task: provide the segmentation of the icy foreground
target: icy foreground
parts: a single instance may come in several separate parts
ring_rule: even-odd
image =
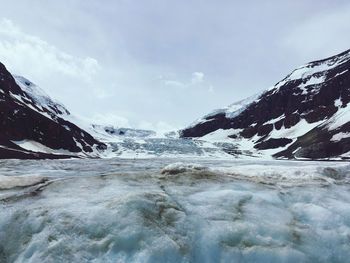
[[[334,162],[250,161],[182,161],[170,159],[135,160],[108,159],[104,160],[1,161],[0,218],[0,262],[279,262],[347,262],[350,256],[350,166],[345,163]],[[22,183],[18,179],[19,175],[23,177]]]

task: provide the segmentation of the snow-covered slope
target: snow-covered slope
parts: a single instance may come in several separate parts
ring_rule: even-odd
[[[350,108],[350,50],[332,57],[309,63],[297,69],[275,85],[257,96],[250,98],[245,101],[234,104],[224,109],[215,111],[181,131],[181,137],[199,137],[205,140],[235,143],[241,153],[257,156],[273,156],[279,158],[348,158],[350,154]]]
[[[47,94],[34,84],[28,80],[20,76],[13,76],[6,70],[5,66],[0,63],[0,121],[2,125],[0,133],[0,158],[16,158],[25,159],[32,158],[36,159],[41,158],[65,158],[75,156],[97,156],[99,151],[103,151],[106,147],[104,144],[94,139],[91,135],[68,120],[70,113],[63,105],[51,99]]]
[[[17,85],[26,93],[28,94],[35,103],[37,107],[41,108],[40,114],[41,113],[42,113],[44,108],[45,109],[47,110],[51,113],[49,117],[54,120],[57,116],[61,117],[70,115],[70,112],[66,109],[64,105],[59,102],[54,100],[39,87],[32,82],[25,78],[21,76],[15,75],[13,75]]]
[[[228,106],[221,109],[217,109],[192,123],[187,129],[191,127],[195,127],[197,125],[205,123],[215,119],[216,116],[220,114],[224,114],[226,118],[233,118],[235,117],[245,110],[249,105],[255,101],[260,97],[261,93],[257,94],[242,100],[236,102]]]

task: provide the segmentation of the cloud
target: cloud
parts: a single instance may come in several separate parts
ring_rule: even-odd
[[[163,77],[158,78],[163,82],[163,84],[166,86],[177,88],[185,89],[186,88],[190,88],[204,82],[204,73],[200,72],[193,72],[189,81],[181,82],[183,81],[164,79],[163,78]]]
[[[195,72],[191,74],[193,75],[192,76],[191,83],[193,84],[197,84],[203,82],[204,78],[204,73],[200,72]]]
[[[30,35],[25,33],[10,20],[6,19],[2,19],[0,22],[0,61],[6,65],[10,71],[15,71],[14,73],[25,75],[35,80],[37,79],[41,79],[45,76],[56,74],[60,74],[75,78],[78,78],[86,82],[90,82],[92,78],[101,68],[97,60],[91,57],[81,58],[76,57],[62,51],[38,37]]]
[[[253,6],[250,1],[201,1],[169,1],[108,1],[102,5],[97,1],[76,0],[72,1],[52,1],[2,0],[0,24],[0,60],[13,72],[24,76],[36,83],[56,99],[63,102],[71,112],[91,117],[94,113],[115,112],[127,118],[132,126],[144,120],[154,123],[163,120],[175,125],[183,126],[215,108],[223,107],[272,85],[299,65],[309,60],[318,59],[347,49],[350,42],[350,22],[349,1],[344,0],[334,1],[321,0],[299,1],[255,1]],[[11,20],[1,20],[4,16]],[[53,13],[61,14],[54,17]]]

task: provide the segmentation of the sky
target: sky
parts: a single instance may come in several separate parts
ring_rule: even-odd
[[[46,91],[51,97],[63,103],[73,114],[89,119],[93,122],[123,127],[131,127],[163,131],[184,128],[192,122],[215,109],[223,107],[268,88],[282,79],[294,69],[308,62],[337,54],[350,48],[350,2],[346,0],[302,0],[249,0],[245,1],[227,0],[64,0],[57,1],[37,0],[1,0],[0,25],[0,62],[4,63],[10,72],[26,77]]]

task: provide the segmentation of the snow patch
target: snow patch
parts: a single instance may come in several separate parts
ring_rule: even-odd
[[[341,133],[334,134],[331,139],[331,141],[338,142],[336,141],[341,141],[343,139],[348,138],[350,137],[350,133],[349,132],[343,133],[345,132],[339,132]]]
[[[323,75],[324,76],[318,77],[313,76],[304,83],[302,83],[299,87],[302,91],[302,95],[307,95],[309,93],[316,93],[319,89],[319,87],[314,87],[310,90],[309,90],[305,87],[310,87],[310,86],[324,83],[326,79],[327,78]]]
[[[278,130],[274,128],[270,134],[269,133],[269,138],[285,138],[294,139],[301,136],[305,134],[317,126],[325,122],[323,120],[316,122],[312,123],[308,123],[305,119],[301,119],[298,123],[290,128],[285,128],[284,124],[280,130]]]
[[[335,100],[334,102],[334,106],[338,108],[342,106],[342,101],[341,96],[340,98]]]
[[[20,147],[26,150],[36,152],[52,154],[65,154],[72,155],[73,153],[67,150],[62,149],[56,150],[48,147],[38,142],[31,140],[24,140],[20,141],[11,141]]]
[[[269,124],[273,124],[283,119],[284,117],[285,119],[285,114],[282,115],[276,118],[271,120],[264,123],[264,125]]]
[[[203,140],[211,142],[226,142],[231,139],[227,136],[232,135],[237,135],[243,130],[241,129],[219,129],[217,130],[212,132],[200,138]]]
[[[348,69],[347,69],[343,71],[339,73],[337,73],[334,77],[334,78],[347,72],[348,72]]]
[[[324,126],[328,128],[330,130],[334,130],[350,121],[350,107],[347,106],[343,108],[338,108],[338,111],[328,120],[326,122]]]

